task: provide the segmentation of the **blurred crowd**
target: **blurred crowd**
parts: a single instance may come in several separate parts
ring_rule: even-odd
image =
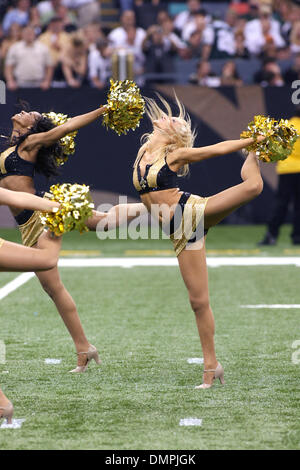
[[[74,87],[89,86],[100,88],[106,86],[115,66],[115,71],[132,73],[138,84],[142,86],[145,82],[176,81],[176,60],[183,64],[195,60],[195,68],[188,78],[191,83],[212,87],[231,85],[241,86],[244,82],[236,67],[237,58],[250,63],[254,58],[260,61],[260,68],[252,73],[251,81],[266,86],[282,86],[300,78],[300,0],[259,0],[220,2],[227,5],[222,16],[205,9],[209,2],[194,0],[178,3],[184,9],[173,15],[171,5],[176,3],[157,0],[116,0],[108,3],[119,10],[119,25],[109,29],[103,22],[101,0],[20,0],[12,1],[0,0],[0,79],[6,81],[8,89],[13,90],[24,87],[38,87],[45,89],[52,87]],[[218,74],[212,66],[217,60],[222,61],[222,68]],[[283,70],[280,65],[285,61],[290,65]]]

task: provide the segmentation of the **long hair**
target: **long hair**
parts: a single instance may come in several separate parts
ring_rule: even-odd
[[[163,105],[166,111],[160,108],[156,101],[150,98],[145,98],[146,102],[146,113],[153,126],[153,121],[162,118],[167,118],[169,122],[166,130],[159,130],[166,138],[166,144],[161,146],[155,153],[156,155],[154,162],[164,157],[168,153],[183,147],[188,148],[192,148],[196,137],[196,133],[192,126],[190,116],[187,114],[183,104],[179,100],[175,92],[174,93],[176,102],[179,112],[177,117],[173,116],[171,108],[169,104],[161,95],[157,93],[159,99]],[[142,144],[139,150],[134,166],[135,166],[145,151],[154,131],[151,133],[147,133],[142,136],[141,141]],[[178,172],[178,176],[186,176],[189,171],[189,165],[185,164]],[[178,122],[179,120],[180,126],[175,124],[171,121],[175,117]]]
[[[48,178],[58,175],[58,166],[56,162],[57,157],[60,158],[63,154],[63,150],[61,145],[59,142],[55,142],[55,143],[48,147],[41,147],[38,152],[36,161],[35,166],[35,170]],[[48,117],[42,116],[37,118],[32,126],[27,133],[19,135],[9,139],[10,145],[19,145],[26,140],[29,135],[46,132],[56,127]]]

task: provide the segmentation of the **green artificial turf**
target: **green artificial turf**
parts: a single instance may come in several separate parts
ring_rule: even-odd
[[[246,225],[242,226],[226,225],[220,225],[210,229],[208,234],[206,244],[208,255],[212,255],[273,256],[300,256],[300,245],[292,245],[290,235],[292,228],[288,225],[283,226],[276,246],[266,247],[267,246],[259,247],[258,243],[263,237],[265,233],[265,226],[261,225],[260,226]],[[91,251],[90,256],[139,256],[139,251],[141,251],[141,255],[145,256],[144,251],[159,250],[164,252],[155,254],[155,256],[174,256],[171,242],[167,239],[150,240],[145,230],[141,229],[141,238],[134,240],[130,239],[126,239],[126,229],[122,228],[121,235],[124,239],[116,238],[120,235],[113,232],[108,232],[103,236],[112,237],[105,240],[100,240],[94,232],[79,234],[78,232],[74,232],[67,234],[63,237],[63,250],[76,250]],[[20,242],[20,235],[17,229],[0,229],[0,237],[16,242]],[[78,253],[68,255],[78,257]],[[82,257],[90,253],[82,253]],[[149,252],[147,256],[153,256]],[[99,254],[93,252],[100,252]]]
[[[264,449],[300,449],[299,402],[299,364],[292,363],[293,341],[300,340],[299,310],[243,309],[243,304],[299,304],[299,268],[291,266],[261,266],[256,267],[222,267],[209,269],[211,304],[216,318],[216,347],[218,358],[225,369],[226,386],[216,383],[212,389],[204,391],[193,388],[201,383],[202,365],[188,364],[187,358],[202,357],[196,328],[184,285],[177,267],[94,268],[62,268],[61,272],[64,283],[76,301],[85,330],[90,342],[98,347],[103,363],[99,368],[92,362],[86,374],[74,375],[67,373],[76,363],[73,344],[50,299],[42,292],[35,278],[0,301],[0,340],[6,344],[7,362],[0,365],[0,385],[15,405],[15,418],[26,418],[20,430],[0,430],[0,449]],[[100,250],[104,256],[123,256],[129,250],[169,250],[168,241],[113,241],[99,242],[93,234],[82,235],[73,234],[65,237],[64,250]],[[255,243],[263,233],[263,227],[233,227],[223,226],[210,231],[207,249],[256,249]],[[289,228],[285,226],[279,246],[266,249],[266,254],[283,255],[286,249],[295,250],[288,237]],[[180,427],[179,420],[188,417],[203,419],[202,427]],[[18,275],[0,273],[0,288]],[[45,358],[62,359],[61,364],[45,365]],[[13,239],[16,233],[1,231],[0,236]]]

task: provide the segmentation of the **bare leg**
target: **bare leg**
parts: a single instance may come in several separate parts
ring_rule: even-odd
[[[242,183],[225,190],[209,198],[205,211],[205,228],[213,227],[235,210],[258,196],[262,191],[263,187],[263,183],[258,162],[255,154],[251,152],[245,161],[241,171]]]
[[[0,387],[0,407],[4,407],[8,405],[10,402],[4,394],[2,390],[1,389]],[[0,413],[1,413],[1,409],[0,408]],[[1,414],[0,415],[1,418]]]
[[[85,335],[77,310],[75,303],[68,291],[67,291],[60,278],[58,268],[56,267],[50,270],[42,272],[36,274],[43,288],[53,301],[71,336],[75,344],[77,352],[86,352],[90,345]],[[84,361],[84,355],[78,356]]]
[[[178,258],[180,268],[183,279],[188,290],[190,302],[195,315],[198,330],[203,353],[205,369],[215,369],[218,363],[216,358],[214,342],[214,338],[215,326],[213,314],[209,302],[208,279],[205,252],[205,246],[200,250],[183,250]],[[206,372],[204,379],[205,383],[213,383],[214,372]]]
[[[86,224],[91,231],[96,231],[98,225],[98,229],[105,231],[111,229],[127,224],[132,220],[137,217],[148,212],[146,208],[143,203],[132,203],[130,204],[121,204],[114,206],[107,212],[93,211],[93,216],[87,220]]]
[[[4,394],[0,388],[0,419],[3,418],[7,418],[8,423],[11,424],[12,422],[13,408],[12,404],[7,398]]]
[[[5,240],[0,250],[0,271],[34,271],[47,270],[52,268],[57,264],[61,242],[61,237],[55,237],[49,231],[43,233],[40,238],[40,242],[39,249],[30,248],[22,246],[22,245],[6,241]]]

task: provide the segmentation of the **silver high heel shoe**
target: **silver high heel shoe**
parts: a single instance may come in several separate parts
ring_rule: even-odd
[[[195,387],[195,389],[208,389],[212,387],[214,380],[219,378],[221,384],[223,385],[225,384],[224,377],[224,370],[221,364],[219,362],[216,368],[217,369],[212,369],[204,370],[204,372],[214,372],[213,382],[210,384],[204,383],[200,385]]]
[[[12,424],[12,418],[14,410],[13,406],[11,402],[9,402],[5,407],[1,407],[0,405],[0,421],[1,419],[5,419],[7,420],[7,424]]]
[[[101,364],[101,360],[100,360],[98,352],[95,346],[91,345],[90,344],[88,351],[86,352],[81,352],[77,353],[78,356],[83,354],[86,355],[86,359],[84,364],[83,365],[79,365],[74,369],[69,372],[71,373],[81,373],[86,372],[87,369],[90,361],[93,359],[99,365]]]

